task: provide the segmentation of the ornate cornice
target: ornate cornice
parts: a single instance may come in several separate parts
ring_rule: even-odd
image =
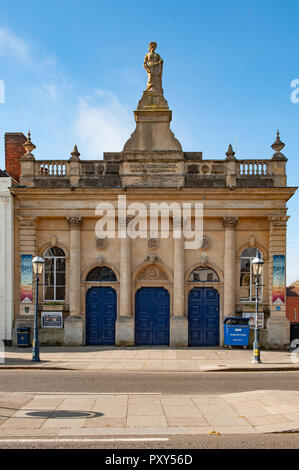
[[[222,217],[224,227],[227,228],[235,228],[238,222],[239,218],[234,216],[226,216]]]
[[[82,224],[82,217],[78,216],[71,216],[66,218],[67,220],[68,225],[70,229],[80,229],[80,228]]]

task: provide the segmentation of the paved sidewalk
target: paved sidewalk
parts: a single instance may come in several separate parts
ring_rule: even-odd
[[[10,437],[63,437],[77,436],[81,437],[111,435],[117,436],[142,435],[216,434],[245,434],[278,432],[299,430],[299,392],[262,390],[258,391],[211,396],[195,395],[131,394],[64,394],[0,393],[0,424],[1,440]]]
[[[150,348],[142,347],[127,348],[109,347],[42,347],[40,353],[41,363],[31,363],[32,353],[31,348],[24,349],[8,347],[5,351],[4,358],[4,363],[0,364],[0,368],[24,368],[63,369],[97,371],[116,371],[120,372],[133,371],[149,371],[198,372],[224,370],[228,371],[275,370],[299,370],[299,355],[284,351],[261,351],[262,364],[252,364],[252,350],[234,349],[230,350],[219,347],[189,348],[176,349],[165,347]]]

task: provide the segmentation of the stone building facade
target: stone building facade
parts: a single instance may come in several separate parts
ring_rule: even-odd
[[[22,255],[41,255],[47,260],[39,294],[39,312],[63,312],[62,328],[40,327],[41,344],[83,345],[88,344],[198,346],[223,345],[223,316],[250,314],[255,310],[255,292],[253,287],[252,260],[259,252],[264,259],[263,287],[260,293],[260,309],[264,316],[264,327],[260,334],[263,347],[284,348],[289,344],[289,330],[284,295],[275,303],[273,295],[273,267],[275,256],[285,257],[286,250],[287,202],[297,189],[287,186],[286,167],[287,159],[281,152],[284,146],[278,134],[273,146],[273,158],[239,160],[230,145],[223,159],[204,159],[201,152],[184,152],[170,128],[172,114],[158,81],[151,81],[151,69],[146,62],[149,81],[135,112],[136,129],[119,153],[104,153],[103,161],[81,159],[76,145],[68,160],[39,160],[33,155],[34,145],[21,134],[7,134],[6,139],[16,138],[13,153],[10,147],[6,154],[7,168],[20,162],[19,184],[11,188],[15,204],[15,277],[14,298],[15,328],[20,325],[32,325],[35,293],[33,288],[32,303],[23,304],[20,300],[20,262]],[[194,203],[203,205],[203,235],[200,247],[185,250],[185,239],[171,236],[177,222],[172,213],[169,238],[147,234],[146,238],[120,238],[118,230],[114,238],[96,236],[96,226],[101,217],[97,212],[98,203],[108,203],[117,209],[119,198],[125,199],[127,205],[143,203],[148,209],[151,203],[188,204],[192,205],[192,224],[194,224]],[[124,223],[131,224],[130,213]]]

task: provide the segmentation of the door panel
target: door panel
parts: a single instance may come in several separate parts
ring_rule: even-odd
[[[219,345],[219,294],[214,288],[195,288],[190,291],[188,301],[188,312],[189,334],[189,346],[214,346]]]
[[[169,293],[163,288],[149,288],[145,287],[137,290],[135,301],[135,335],[136,345],[169,345]]]
[[[86,344],[91,345],[115,345],[115,324],[117,312],[117,299],[115,289],[108,287],[94,287],[89,289],[86,296]]]

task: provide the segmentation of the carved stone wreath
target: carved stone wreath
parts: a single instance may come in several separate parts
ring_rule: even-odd
[[[160,267],[155,266],[151,266],[147,267],[140,272],[137,277],[137,280],[167,280],[167,277],[165,273],[158,268]]]
[[[159,239],[157,238],[149,238],[147,242],[148,247],[151,249],[156,249],[159,245]]]
[[[210,166],[206,164],[203,164],[201,167],[201,172],[204,174],[206,174],[210,172],[211,170]]]
[[[207,236],[203,236],[200,241],[201,241],[200,248],[202,249],[206,249],[210,248],[210,247],[212,243],[211,238]]]
[[[102,249],[106,248],[108,246],[109,242],[107,238],[101,237],[100,238],[96,238],[96,244],[97,248]]]

